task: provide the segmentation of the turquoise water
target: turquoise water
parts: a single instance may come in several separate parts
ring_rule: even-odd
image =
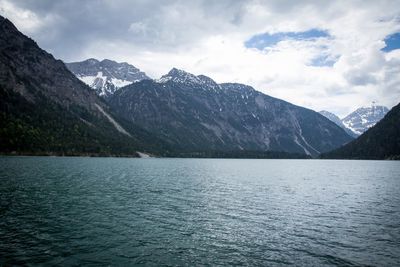
[[[156,265],[228,265],[271,266],[280,265],[355,266],[361,265],[400,266],[400,162],[382,161],[262,160],[240,159],[145,159],[97,158],[5,157],[0,157],[0,265],[96,265]]]

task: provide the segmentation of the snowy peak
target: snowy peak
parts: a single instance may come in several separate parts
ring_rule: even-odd
[[[200,87],[208,89],[219,89],[220,87],[215,81],[208,77],[204,75],[198,75],[198,76],[176,68],[172,68],[167,74],[162,76],[160,79],[156,80],[156,82],[161,83],[165,83],[169,81],[172,81],[178,83],[184,84],[189,86],[193,86]]]
[[[167,74],[162,76],[158,81],[157,79],[158,82],[163,83],[169,81],[171,81],[181,83],[191,83],[195,84],[200,83],[200,79],[196,76],[192,74],[182,70],[176,68],[172,68]]]
[[[120,88],[129,84],[146,79],[151,79],[143,72],[142,72],[137,68],[125,62],[121,63],[106,59],[101,61],[91,58],[80,62],[66,63],[67,68],[81,80],[95,90],[101,96],[108,97]]]
[[[198,83],[199,81],[200,80],[196,76],[192,74],[176,68],[172,68],[167,74],[162,76],[157,82],[163,83],[168,81],[172,81],[180,83]]]
[[[389,111],[387,107],[383,106],[377,106],[373,105],[369,107],[362,107],[351,113],[345,117],[342,121],[344,125],[358,135],[360,135],[373,126],[383,118],[386,114]]]
[[[179,78],[180,77],[181,77],[196,76],[192,74],[183,70],[179,69],[178,69],[174,67],[175,68],[173,68],[168,72],[167,76]]]
[[[354,137],[356,137],[360,135],[373,126],[383,118],[389,110],[384,106],[379,106],[373,105],[369,107],[363,107],[359,108],[342,119],[330,112],[324,110],[319,112],[319,113],[327,118],[341,127],[349,134]]]

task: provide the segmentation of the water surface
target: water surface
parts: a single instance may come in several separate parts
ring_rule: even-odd
[[[384,266],[400,266],[400,162],[382,161],[274,160],[228,159],[148,159],[92,158],[12,157],[0,157],[0,265],[92,265],[203,265],[225,265],[272,266],[279,265],[357,266],[361,265]]]

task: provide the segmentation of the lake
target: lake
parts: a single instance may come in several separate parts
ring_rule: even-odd
[[[356,266],[361,265],[400,266],[400,162],[388,161],[281,160],[227,159],[146,159],[110,158],[0,157],[0,266],[7,265],[105,265],[127,266],[132,265],[218,265],[279,266],[283,265],[310,266]]]

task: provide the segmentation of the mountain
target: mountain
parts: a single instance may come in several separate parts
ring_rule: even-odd
[[[117,117],[103,99],[97,96],[95,92],[73,75],[60,60],[56,60],[52,55],[41,49],[35,42],[18,31],[16,27],[8,20],[0,16],[0,153],[35,154],[81,155],[120,155],[137,156],[136,151],[155,151],[159,148],[163,148],[163,143],[146,131]]]
[[[323,110],[318,113],[326,117],[335,123],[346,131],[350,136],[357,137],[373,126],[383,118],[388,111],[388,108],[383,106],[377,106],[373,105],[370,107],[362,107],[351,113],[345,117],[346,118],[341,119],[333,113]]]
[[[322,152],[328,151],[347,143],[352,139],[338,126],[318,113],[263,94],[246,85],[233,83],[218,84],[209,77],[202,75],[197,76],[175,68],[158,80],[145,80],[131,84],[117,91],[109,99],[110,105],[125,119],[148,130],[180,151],[192,152],[197,151],[231,151],[236,150],[279,151],[299,153],[316,156]]]
[[[360,135],[373,126],[383,118],[388,111],[389,111],[387,107],[381,106],[377,106],[373,105],[370,107],[362,107],[351,113],[342,119],[342,123],[349,129],[357,135]]]
[[[374,126],[369,129],[355,140],[334,151],[321,155],[321,158],[348,159],[400,159],[400,103],[394,107]]]
[[[327,118],[343,129],[344,129],[347,134],[355,138],[355,137],[359,136],[356,134],[351,130],[345,126],[340,118],[334,114],[328,111],[324,110],[323,110],[319,112],[319,113]]]
[[[96,91],[99,96],[108,97],[120,88],[129,84],[146,79],[151,79],[143,72],[142,72],[137,68],[127,63],[118,63],[114,61],[106,59],[99,61],[95,59],[88,59],[81,62],[66,63],[67,68],[73,73],[82,81],[88,85]]]

